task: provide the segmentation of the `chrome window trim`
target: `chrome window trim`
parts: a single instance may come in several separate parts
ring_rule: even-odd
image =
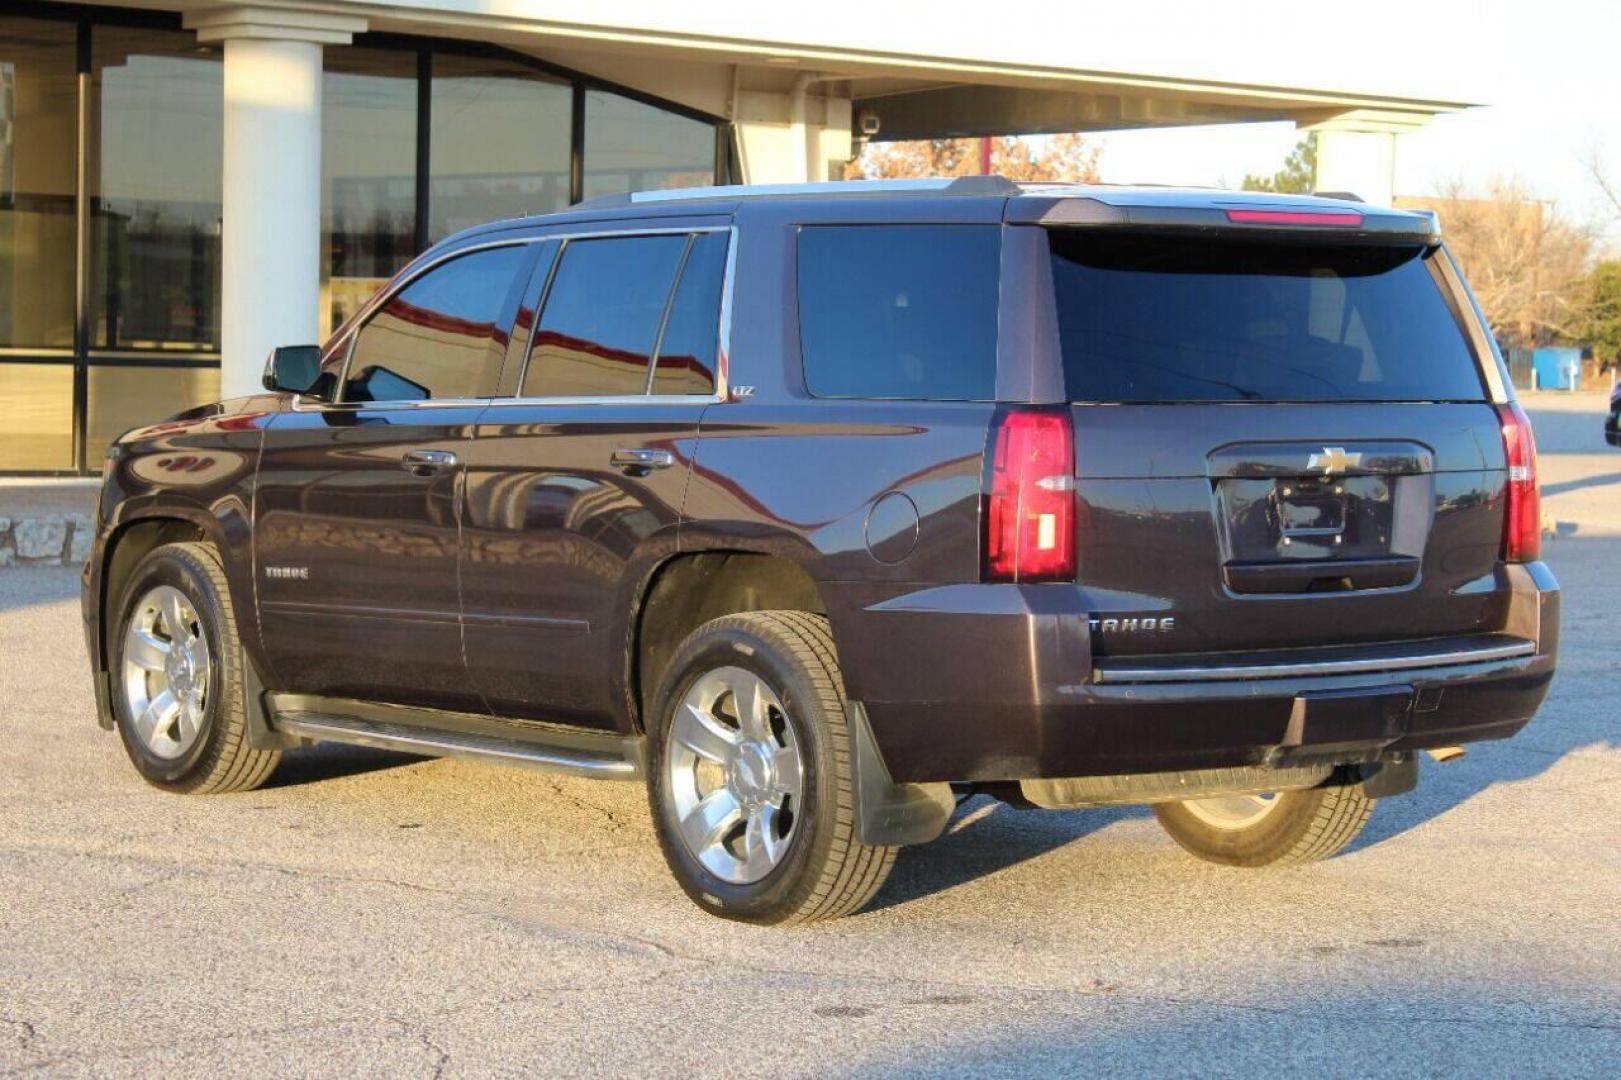
[[[1292,663],[1236,665],[1206,665],[1172,668],[1099,666],[1095,668],[1095,681],[1100,684],[1197,682],[1337,675],[1444,667],[1517,658],[1535,654],[1538,646],[1532,640],[1512,642],[1430,654]]]
[[[718,399],[712,395],[655,395],[642,394],[636,395],[573,396],[545,397],[508,397],[491,399],[489,408],[500,408],[512,406],[532,406],[563,405],[572,406],[595,405],[610,405],[614,406],[667,404],[674,405],[714,404]]]
[[[729,399],[729,362],[738,234],[736,223],[680,227],[653,227],[613,229],[587,228],[577,231],[559,231],[542,238],[562,241],[551,272],[537,305],[535,325],[538,334],[546,299],[557,271],[566,255],[568,244],[577,240],[627,238],[664,235],[696,235],[702,233],[727,232],[728,250],[723,276],[715,366],[715,391],[706,395],[580,395],[564,397],[526,396],[521,393],[528,371],[535,335],[531,335],[518,375],[517,392],[510,396],[497,396],[490,401],[493,408],[514,405],[557,405],[706,404],[722,403]],[[671,287],[671,302],[680,283],[679,272]]]

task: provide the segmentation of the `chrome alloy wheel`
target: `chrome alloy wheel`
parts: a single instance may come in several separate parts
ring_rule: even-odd
[[[122,657],[124,697],[136,734],[145,747],[160,759],[175,759],[186,753],[196,742],[204,720],[212,662],[204,627],[193,605],[180,590],[168,585],[159,585],[147,592],[136,604],[125,634]]]
[[[802,813],[803,767],[793,730],[782,704],[762,678],[739,667],[722,667],[703,674],[689,689],[671,722],[665,756],[666,779],[676,818],[677,829],[688,851],[712,874],[732,884],[751,884],[765,878],[786,856]]]
[[[1239,830],[1256,825],[1271,813],[1279,801],[1276,793],[1223,796],[1185,801],[1182,805],[1196,818],[1213,829]]]

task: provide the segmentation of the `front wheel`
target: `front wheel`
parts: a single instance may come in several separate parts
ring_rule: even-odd
[[[712,914],[756,923],[796,923],[836,917],[856,911],[871,899],[888,875],[898,848],[866,845],[856,836],[854,783],[842,681],[827,620],[804,612],[774,611],[722,617],[697,628],[679,648],[657,692],[650,733],[649,791],[654,822],[663,853],[684,891]]]
[[[117,620],[110,634],[114,717],[126,751],[140,775],[152,785],[172,792],[205,793],[251,790],[264,782],[279,762],[280,751],[254,749],[247,740],[245,692],[237,625],[223,568],[213,548],[199,543],[175,543],[156,548],[137,565],[119,603]]]
[[[1263,795],[1237,795],[1159,804],[1154,808],[1160,824],[1181,847],[1201,859],[1230,866],[1251,867],[1305,863],[1333,856],[1356,837],[1370,818],[1376,801],[1366,795],[1360,784],[1318,787]]]

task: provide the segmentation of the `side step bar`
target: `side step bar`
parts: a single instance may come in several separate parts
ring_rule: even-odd
[[[354,710],[328,707],[317,710],[306,707],[305,701],[277,708],[276,695],[271,695],[273,727],[289,735],[316,742],[329,741],[423,755],[528,767],[555,773],[602,779],[637,780],[643,776],[641,739],[538,723],[506,722],[451,713],[354,703]]]

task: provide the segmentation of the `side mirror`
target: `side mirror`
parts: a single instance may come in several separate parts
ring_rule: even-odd
[[[262,381],[264,387],[268,390],[307,395],[313,393],[321,374],[321,348],[315,345],[279,346],[272,351],[267,362]]]

